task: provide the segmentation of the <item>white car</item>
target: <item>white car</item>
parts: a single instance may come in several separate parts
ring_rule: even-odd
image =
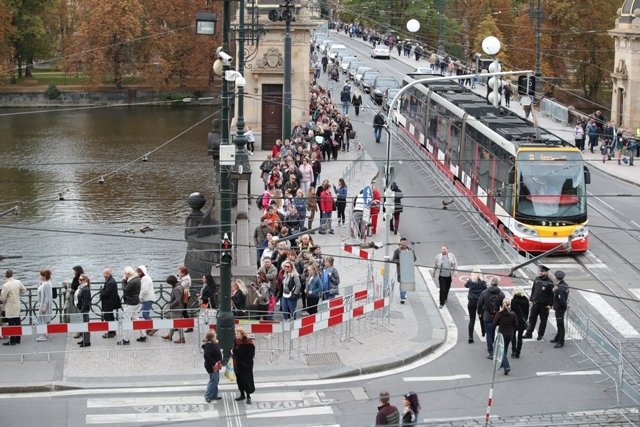
[[[342,52],[346,52],[348,48],[344,45],[340,44],[334,44],[329,48],[328,52],[328,56],[331,60],[335,59],[338,54]]]
[[[377,46],[371,50],[371,58],[381,58],[390,59],[390,52],[387,46],[381,45]]]
[[[437,74],[436,72],[429,67],[417,67],[413,72],[412,74]]]
[[[357,68],[354,78],[354,80],[356,84],[359,84],[362,78],[363,74],[367,71],[374,70],[373,68],[365,66],[364,66]]]

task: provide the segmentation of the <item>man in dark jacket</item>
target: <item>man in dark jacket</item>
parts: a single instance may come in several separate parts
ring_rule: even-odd
[[[104,321],[111,322],[115,321],[115,311],[122,308],[120,298],[118,294],[117,283],[112,275],[112,271],[109,267],[103,270],[103,276],[105,280],[104,284],[100,291],[100,298],[102,306],[103,316]],[[109,330],[107,333],[103,334],[103,338],[112,338],[116,335],[116,331]]]
[[[486,340],[489,359],[493,358],[493,348],[495,333],[494,319],[495,315],[501,308],[505,295],[498,286],[499,282],[498,278],[494,277],[491,281],[491,286],[481,293],[480,297],[477,304],[477,314],[482,317],[485,327]]]
[[[127,266],[124,271],[124,276],[122,282],[123,294],[122,298],[123,306],[123,321],[128,322],[138,320],[138,316],[140,307],[140,302],[139,293],[140,295],[141,282],[139,277],[131,266]],[[130,340],[124,338],[116,344],[121,345],[130,345]],[[130,332],[124,334],[126,337],[132,333]]]
[[[374,135],[376,143],[380,143],[381,141],[382,128],[385,126],[385,119],[382,113],[382,112],[379,111],[374,117],[373,122],[374,131]]]
[[[554,284],[548,273],[550,269],[543,265],[539,265],[539,275],[534,281],[531,292],[531,307],[529,321],[529,327],[523,338],[528,339],[532,339],[532,334],[535,328],[538,316],[540,317],[540,325],[538,329],[538,333],[537,340],[541,341],[545,333],[549,311],[553,303],[553,292]]]
[[[399,426],[400,416],[399,412],[396,406],[390,404],[390,394],[386,391],[382,391],[379,395],[379,403],[375,426],[391,425],[396,426]]]
[[[345,84],[341,92],[340,93],[340,100],[342,104],[342,113],[344,114],[348,114],[349,112],[349,106],[351,99],[351,92],[349,84]]]
[[[565,274],[563,271],[556,271],[555,276],[558,281],[556,288],[553,295],[553,309],[554,307],[557,326],[557,334],[551,342],[555,343],[554,348],[562,348],[564,345],[565,332],[564,321],[564,317],[568,304],[569,288],[564,280]]]

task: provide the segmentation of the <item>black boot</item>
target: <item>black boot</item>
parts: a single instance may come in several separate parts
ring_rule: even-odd
[[[235,397],[235,401],[240,401],[245,400],[245,394],[242,392],[240,396],[236,398]]]
[[[252,403],[251,398],[249,394],[247,394],[246,401],[247,404],[251,404]]]

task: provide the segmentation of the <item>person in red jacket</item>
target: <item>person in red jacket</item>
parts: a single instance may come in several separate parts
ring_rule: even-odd
[[[321,227],[320,234],[328,234],[326,233],[334,234],[334,231],[331,226],[331,219],[335,202],[333,196],[331,192],[331,186],[327,181],[323,186],[323,190],[320,194],[320,211],[321,215],[320,217]]]
[[[382,196],[380,190],[373,184],[373,195],[372,200],[370,205],[371,227],[371,233],[376,235],[378,219],[382,201]]]

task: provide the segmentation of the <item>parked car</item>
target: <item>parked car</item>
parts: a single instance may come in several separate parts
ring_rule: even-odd
[[[340,68],[342,73],[346,74],[348,70],[350,63],[359,61],[358,60],[358,58],[353,56],[346,56],[340,59]]]
[[[390,59],[390,52],[387,46],[383,45],[379,45],[377,46],[371,50],[371,58],[379,58]]]
[[[347,47],[345,45],[339,44],[334,44],[333,46],[332,44],[328,51],[328,55],[329,59],[334,60],[336,60],[335,59],[339,53],[347,51]]]
[[[376,78],[371,88],[370,94],[375,103],[382,106],[384,93],[387,89],[392,88],[400,88],[400,84],[395,78],[388,76],[383,76],[381,75]]]
[[[410,74],[440,74],[438,73],[430,68],[431,67],[418,67]]]
[[[382,106],[384,111],[388,113],[390,106],[393,99],[401,89],[402,88],[389,88],[385,90],[383,97]]]
[[[369,71],[365,72],[361,80],[361,87],[365,93],[370,93],[373,87],[375,80],[380,74],[379,72],[374,70],[375,71]]]
[[[355,54],[347,50],[347,51],[342,52],[338,53],[334,59],[334,63],[335,62],[339,65],[341,65],[344,58],[355,57]]]
[[[354,82],[358,85],[360,84],[363,74],[368,71],[376,71],[372,68],[367,66],[362,66],[358,68],[357,68],[356,72],[354,75]]]
[[[347,79],[351,80],[355,80],[355,75],[358,68],[366,66],[364,64],[357,59],[352,61],[348,64],[348,65],[346,73],[347,75]]]

